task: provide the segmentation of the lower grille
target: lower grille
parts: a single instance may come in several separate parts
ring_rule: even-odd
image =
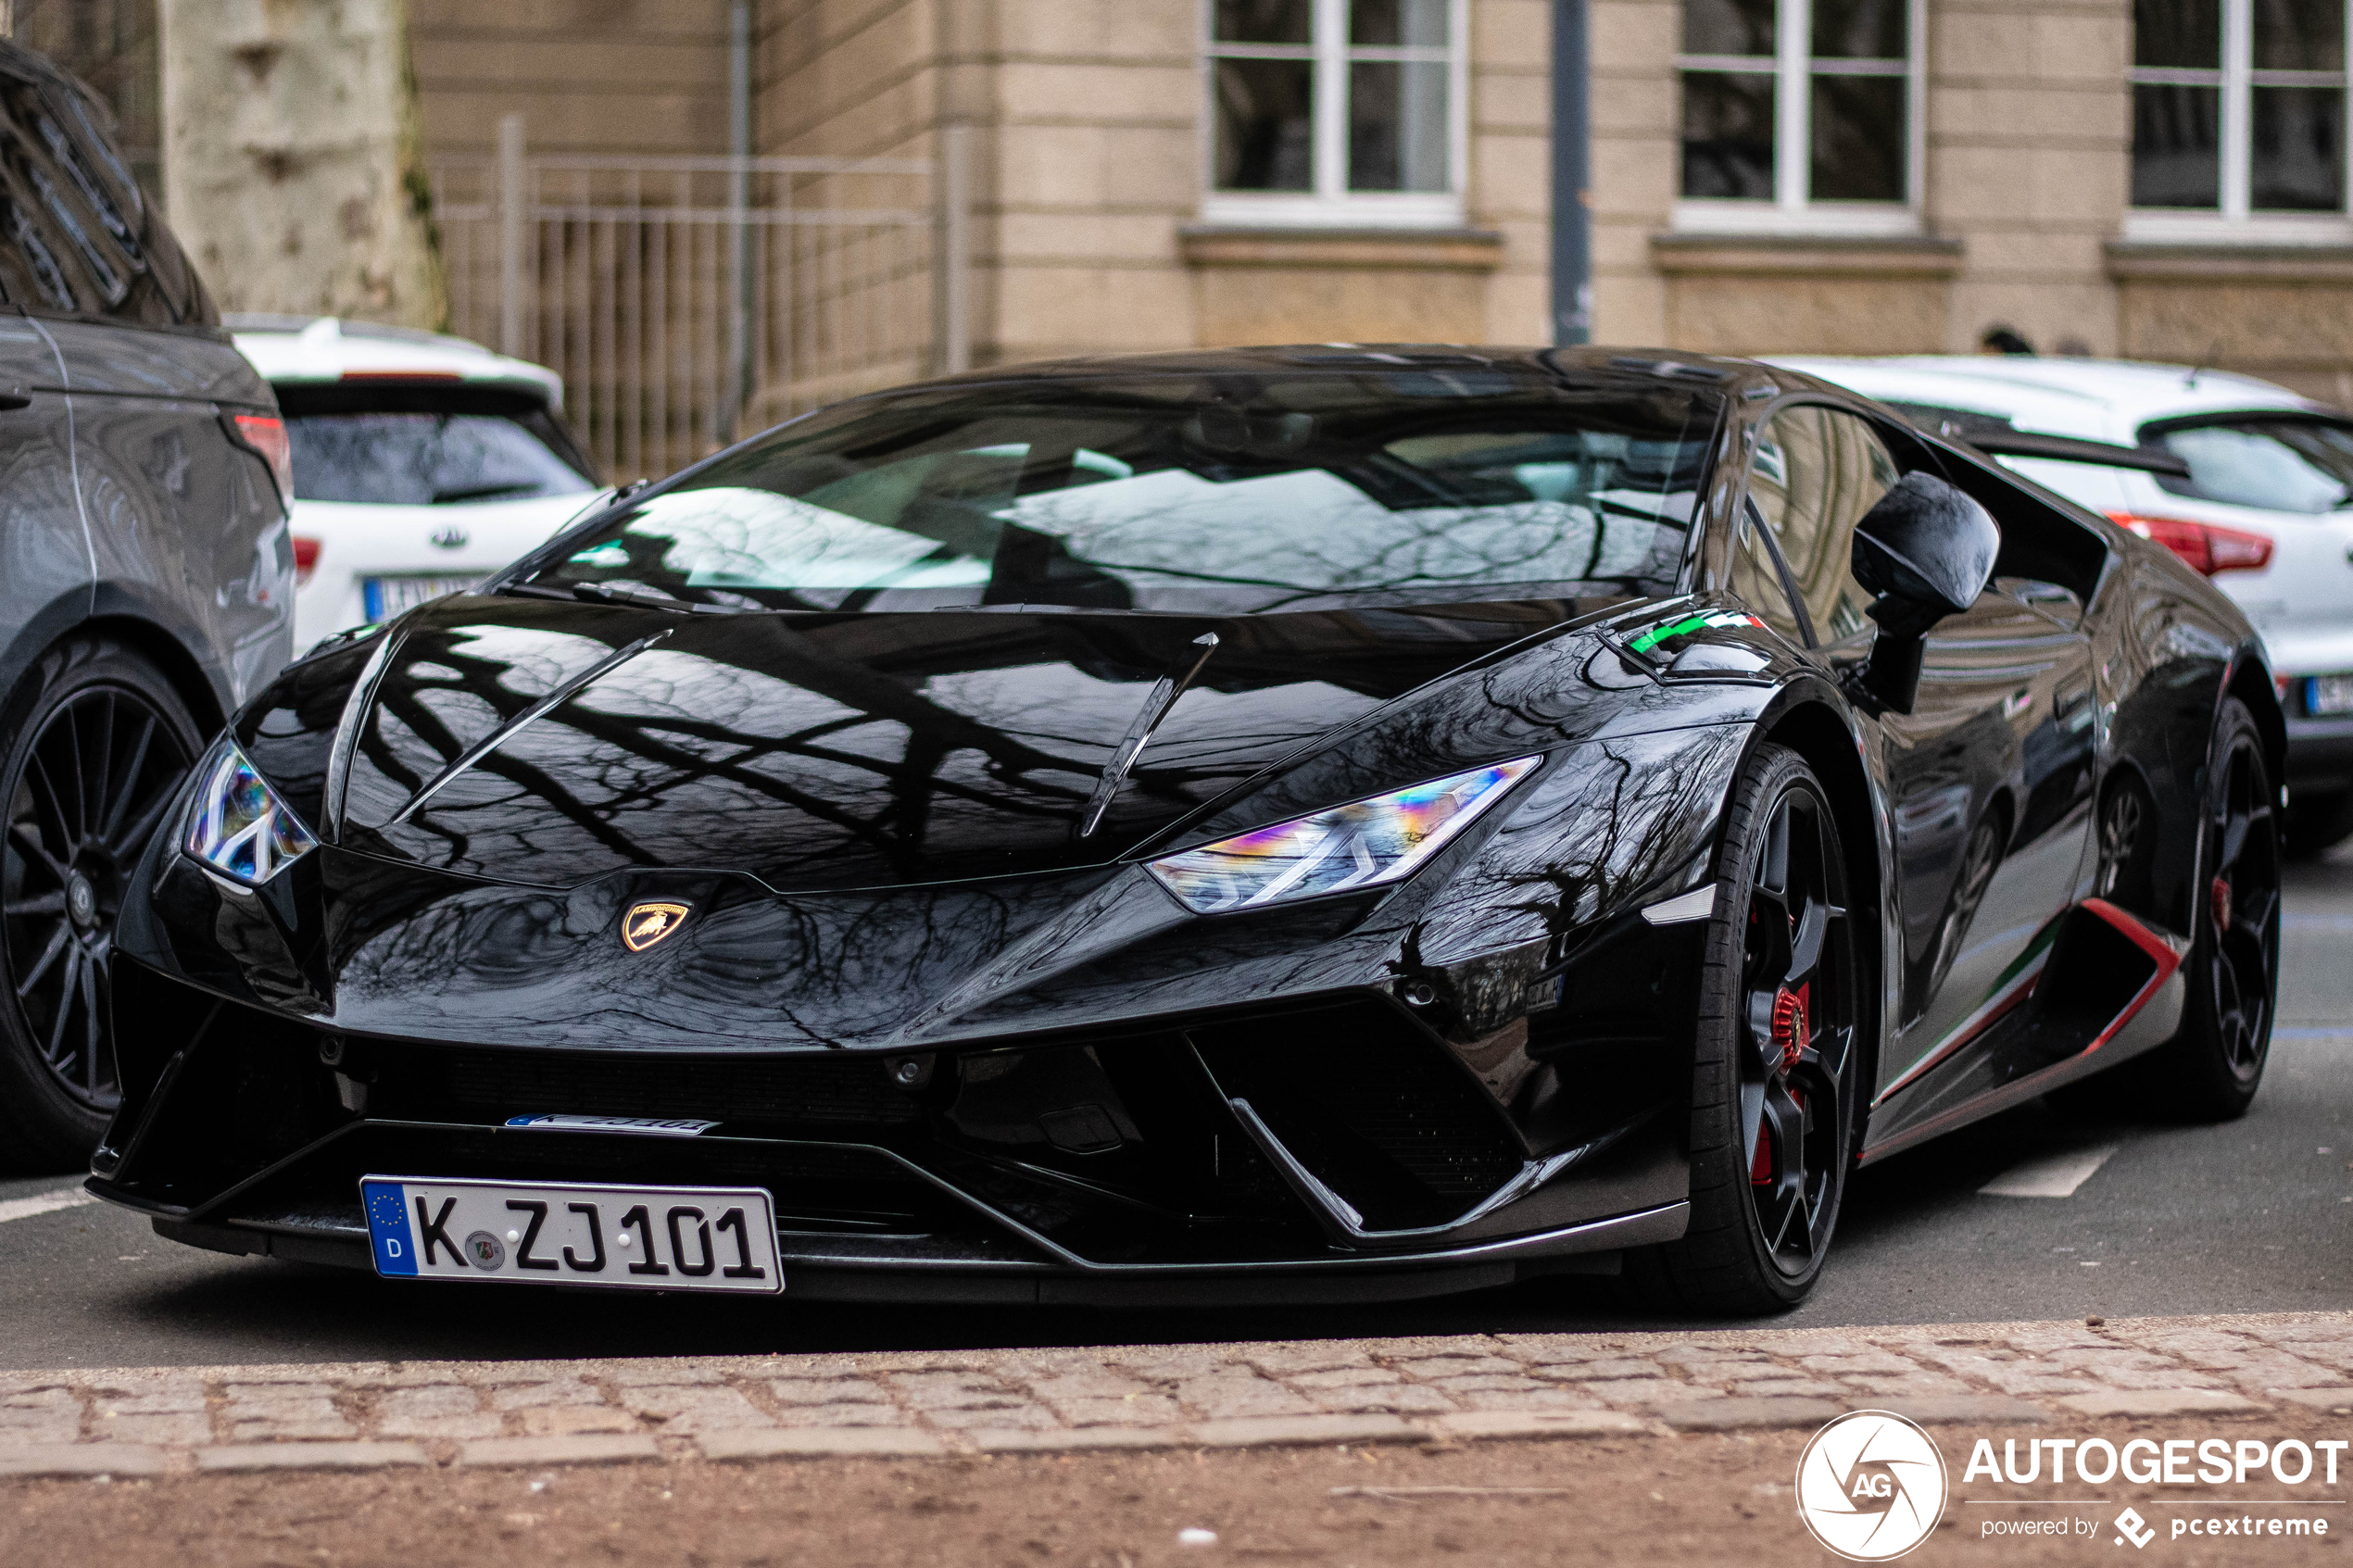
[[[1437,1223],[1454,1217],[1520,1173],[1522,1155],[1493,1101],[1442,1056],[1442,1047],[1383,1007],[1367,1003],[1195,1030],[1192,1038],[1225,1093],[1246,1099],[1297,1158],[1380,1230]]]
[[[510,1116],[558,1112],[702,1119],[727,1123],[859,1125],[898,1125],[918,1122],[923,1114],[917,1102],[887,1083],[884,1063],[876,1057],[838,1055],[740,1060],[660,1058],[502,1051],[420,1053],[413,1060],[415,1085],[455,1119],[500,1121]]]

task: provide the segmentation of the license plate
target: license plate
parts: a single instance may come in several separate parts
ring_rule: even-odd
[[[369,577],[362,580],[364,607],[368,622],[386,621],[432,599],[470,589],[482,580],[477,576],[468,577],[415,576]]]
[[[2341,673],[2309,677],[2307,682],[2306,703],[2308,713],[2317,716],[2353,713],[2353,674]]]
[[[761,1189],[562,1185],[369,1175],[361,1179],[361,1198],[371,1233],[371,1255],[379,1276],[766,1294],[783,1290],[771,1197]]]

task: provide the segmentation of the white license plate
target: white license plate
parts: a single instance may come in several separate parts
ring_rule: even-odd
[[[368,1176],[360,1184],[375,1270],[382,1277],[422,1277],[670,1290],[774,1293],[783,1290],[771,1196],[759,1188],[648,1187]]]
[[[2309,713],[2314,715],[2334,715],[2353,712],[2353,674],[2341,673],[2309,677],[2307,682],[2306,705]]]
[[[389,620],[417,606],[444,596],[466,591],[481,581],[481,577],[399,576],[392,577],[371,577],[361,580],[366,620],[371,623]]]

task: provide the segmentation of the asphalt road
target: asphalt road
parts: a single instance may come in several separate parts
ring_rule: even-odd
[[[2353,847],[2290,876],[2280,1022],[2265,1085],[2246,1118],[2217,1128],[2072,1120],[2037,1103],[1856,1175],[1829,1273],[1809,1302],[1777,1326],[2339,1309],[2353,1301]],[[841,1307],[387,1285],[359,1274],[210,1254],[160,1241],[140,1218],[94,1203],[23,1214],[44,1194],[73,1194],[69,1176],[0,1180],[0,1368],[742,1352],[1230,1339],[1669,1325],[1635,1311],[1610,1281],[1556,1280],[1434,1302],[1352,1309],[1152,1311]],[[1979,1190],[2007,1181],[2056,1192],[2082,1177],[2069,1197],[2006,1197]]]

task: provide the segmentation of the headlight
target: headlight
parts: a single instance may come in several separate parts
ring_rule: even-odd
[[[1541,758],[1529,757],[1449,776],[1275,824],[1148,862],[1148,868],[1187,908],[1198,913],[1227,912],[1396,882],[1411,874],[1540,763]]]
[[[199,768],[199,785],[183,841],[185,853],[236,881],[258,886],[318,846],[314,835],[255,770],[233,743],[223,741]]]

